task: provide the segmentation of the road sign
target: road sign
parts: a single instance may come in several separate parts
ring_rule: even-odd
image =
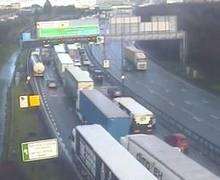
[[[56,21],[47,21],[37,22],[37,32],[38,38],[52,38],[71,37],[91,36],[98,35],[99,33],[99,26],[98,19],[80,19],[76,20],[72,20]]]
[[[22,33],[21,41],[22,40],[23,41],[27,41],[31,40],[31,33]]]
[[[97,40],[96,44],[104,44],[104,36],[97,36]]]
[[[22,154],[22,158],[23,162],[35,161],[39,160],[55,158],[58,157],[58,144],[57,139],[50,139],[46,140],[43,140],[30,142],[22,143],[21,146]]]
[[[103,60],[103,68],[109,68],[110,66],[110,60]]]
[[[38,95],[31,95],[33,96],[29,96],[29,106],[32,107],[36,107],[40,106],[40,96]]]
[[[28,108],[29,107],[28,100],[28,96],[20,96],[19,98],[19,102],[20,108]]]

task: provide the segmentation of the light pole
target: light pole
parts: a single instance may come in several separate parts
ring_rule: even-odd
[[[124,94],[124,87],[125,79],[125,75],[123,73],[121,76],[121,80],[122,88],[121,86],[122,94]]]

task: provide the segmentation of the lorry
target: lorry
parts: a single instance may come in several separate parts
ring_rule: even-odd
[[[75,99],[77,98],[78,94],[79,91],[85,89],[93,89],[94,87],[94,83],[92,79],[90,77],[89,73],[86,71],[81,70],[79,67],[77,67],[73,66],[75,67],[70,67],[65,69],[64,76],[64,85],[65,91],[66,91],[68,96],[72,97]]]
[[[85,125],[77,126],[73,129],[72,134],[73,155],[73,159],[77,165],[78,172],[80,172],[84,179],[89,180],[135,180],[133,179],[142,180],[156,180],[156,178],[139,162],[117,141],[100,125],[94,124],[92,125]]]
[[[148,65],[148,59],[144,52],[142,50],[138,49],[135,46],[131,45],[133,46],[128,46],[124,48],[124,56],[127,61],[134,66],[136,70],[146,70]]]
[[[56,53],[66,53],[67,52],[66,49],[65,44],[57,44],[59,45],[54,45],[54,49]]]
[[[42,61],[45,65],[49,65],[52,59],[51,57],[50,50],[49,48],[41,48],[41,54],[40,52]]]
[[[135,134],[137,135],[128,135],[121,138],[121,144],[140,162],[153,174],[157,177],[158,180],[219,180],[219,178],[215,175],[199,164],[188,157],[184,154],[168,144],[153,135]]]
[[[131,97],[118,97],[113,100],[118,104],[120,108],[124,110],[128,113],[132,120],[131,131],[131,133],[142,133],[144,134],[151,133],[156,123],[156,119],[153,113],[149,110],[143,106]]]
[[[67,46],[68,52],[71,58],[75,61],[76,59],[76,61],[80,61],[81,57],[80,58],[79,48],[77,44],[76,43],[74,44],[68,44]]]
[[[41,61],[38,55],[36,54],[38,53],[32,52],[30,57],[31,63],[32,68],[33,76],[40,77],[44,76],[45,67],[43,63]]]
[[[82,124],[99,124],[103,126],[114,138],[118,140],[123,136],[128,135],[131,122],[131,121],[130,117],[114,103],[112,101],[99,91],[95,89],[91,90],[83,90],[79,92],[79,97],[77,100],[78,102],[76,106],[77,108],[77,114]]]
[[[73,67],[74,65],[74,63],[70,57],[69,54],[65,53],[57,53],[57,57],[55,59],[56,66],[58,71],[58,75],[59,74],[61,78],[63,78],[63,74],[66,68]]]

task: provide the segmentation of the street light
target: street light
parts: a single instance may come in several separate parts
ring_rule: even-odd
[[[121,80],[122,90],[122,94],[124,94],[124,89],[125,75],[123,73],[121,76]]]
[[[26,84],[28,84],[30,82],[31,78],[30,76],[27,76],[26,80]]]

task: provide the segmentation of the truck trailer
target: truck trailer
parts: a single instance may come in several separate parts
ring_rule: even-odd
[[[95,124],[93,125],[88,125],[78,126],[72,131],[73,151],[74,160],[76,161],[77,167],[79,171],[85,177],[82,179],[93,180],[147,180],[156,180],[156,178],[139,162],[118,142],[100,125]]]
[[[77,113],[80,119],[83,124],[99,124],[103,126],[115,139],[120,140],[120,137],[124,136],[129,134],[129,130],[131,122],[131,118],[113,102],[99,91],[95,89],[91,90],[84,90],[80,91],[77,105]]]
[[[63,78],[63,74],[66,68],[70,68],[74,66],[74,65],[73,61],[69,55],[70,54],[64,53],[57,53],[57,57],[55,59],[56,66],[58,71],[58,75],[59,74],[61,78]]]
[[[81,70],[79,67],[77,67],[73,66],[73,67],[66,68],[64,74],[64,86],[65,90],[67,93],[67,95],[75,99],[76,99],[80,90],[89,89],[91,89],[90,90],[94,88],[94,83],[92,79],[90,77],[89,73],[86,71]]]
[[[39,77],[43,77],[44,75],[45,70],[45,66],[44,65],[40,59],[39,54],[38,56],[36,52],[32,52],[30,58],[32,69],[33,76]]]
[[[156,176],[158,180],[219,180],[219,178],[203,167],[173,147],[167,144],[163,141],[153,135],[137,134],[139,135],[129,135],[121,138],[121,144],[155,176]]]
[[[144,134],[151,133],[154,127],[155,127],[156,121],[154,114],[131,97],[118,97],[113,99],[116,101],[120,108],[124,110],[128,113],[132,120],[131,131],[131,133],[140,133]]]
[[[124,52],[124,56],[127,61],[135,67],[135,69],[140,70],[146,70],[148,65],[148,59],[145,54],[142,50],[138,49],[134,46],[127,46],[126,48],[125,46]]]

